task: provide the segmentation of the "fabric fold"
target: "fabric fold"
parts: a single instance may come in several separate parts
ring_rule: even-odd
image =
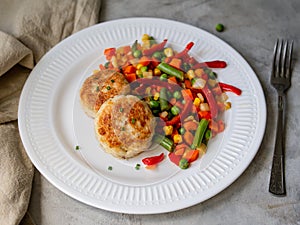
[[[78,0],[74,1],[60,0],[54,0],[50,1],[46,0],[2,0],[0,10],[0,155],[0,182],[0,225],[19,225],[23,217],[22,225],[33,224],[28,213],[26,213],[29,203],[34,172],[34,168],[22,144],[19,134],[17,120],[19,99],[24,84],[34,66],[43,56],[48,51],[54,46],[65,38],[82,29],[98,22],[101,0]]]

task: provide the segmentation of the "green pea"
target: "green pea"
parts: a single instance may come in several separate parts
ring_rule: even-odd
[[[215,28],[217,30],[215,31],[222,32],[223,32],[225,27],[224,26],[224,25],[220,23],[218,24],[217,24]]]
[[[183,69],[184,71],[188,71],[191,67],[188,63],[183,63]]]
[[[136,58],[140,58],[142,55],[142,51],[140,50],[136,50],[133,52],[133,56]]]
[[[179,91],[175,91],[173,94],[173,97],[177,99],[180,99],[181,97],[181,93]]]
[[[184,129],[186,128],[181,127],[179,130],[179,132],[182,136],[184,134],[186,130]]]
[[[148,70],[148,67],[146,66],[142,66],[140,69],[141,72],[144,72]]]
[[[189,163],[187,159],[182,158],[179,162],[179,167],[182,169],[187,169],[189,167]]]
[[[161,52],[155,52],[155,54],[154,52],[152,56],[157,59],[161,59],[162,55]]]
[[[175,116],[179,114],[180,110],[177,106],[173,106],[171,109],[171,113]]]
[[[162,81],[167,80],[168,75],[166,74],[162,74],[160,77],[161,82]]]

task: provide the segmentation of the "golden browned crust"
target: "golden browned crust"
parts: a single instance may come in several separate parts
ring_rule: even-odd
[[[94,108],[100,89],[99,85],[100,85],[105,82],[106,79],[114,73],[116,72],[112,70],[104,70],[96,73],[92,75],[86,79],[81,87],[80,92],[80,101],[83,108],[87,115],[93,118],[94,118],[97,112]]]
[[[100,89],[95,102],[94,107],[94,111],[98,111],[103,103],[110,98],[120,94],[125,94],[129,92],[129,88],[128,83],[124,75],[118,72],[111,74],[103,83],[99,83],[99,87]]]
[[[95,126],[96,136],[106,152],[111,154],[116,157],[121,158],[131,158],[146,150],[150,147],[156,123],[154,118],[147,104],[137,98],[137,97],[129,95],[128,96],[120,95],[106,101],[99,110],[95,119]]]

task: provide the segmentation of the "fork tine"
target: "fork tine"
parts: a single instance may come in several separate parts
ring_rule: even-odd
[[[290,74],[291,66],[292,59],[293,45],[293,39],[290,44],[290,45],[287,58],[287,64],[288,62],[286,73],[286,77],[290,79],[291,78]]]
[[[278,46],[279,41],[278,38],[274,47],[273,56],[272,71],[272,76],[273,78],[276,74],[276,69],[277,67],[276,68],[277,63],[276,65],[277,56]]]
[[[283,52],[281,57],[281,61],[280,70],[281,68],[280,75],[281,77],[285,77],[286,75],[286,59],[287,57],[288,43],[289,45],[288,40],[284,41],[282,41],[282,46],[280,47],[283,47]]]
[[[282,62],[283,56],[282,58],[283,46],[283,41],[282,39],[279,43],[279,51],[277,53],[276,69],[276,73],[275,76],[277,77],[281,77],[281,68]]]

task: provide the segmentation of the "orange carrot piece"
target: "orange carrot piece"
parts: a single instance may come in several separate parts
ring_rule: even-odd
[[[183,137],[185,141],[188,145],[192,145],[194,137],[192,133],[190,131],[186,131],[183,136]]]
[[[187,131],[193,131],[197,130],[198,124],[196,122],[192,121],[188,121],[184,123],[183,126]]]
[[[178,69],[180,69],[181,68],[182,60],[177,58],[171,58],[173,59],[169,62],[169,66],[170,65]]]
[[[170,83],[177,83],[176,77],[172,77],[174,76],[170,77],[169,76],[168,81]]]
[[[136,74],[134,73],[128,73],[130,74],[125,74],[125,76],[126,80],[130,83],[136,80]]]

